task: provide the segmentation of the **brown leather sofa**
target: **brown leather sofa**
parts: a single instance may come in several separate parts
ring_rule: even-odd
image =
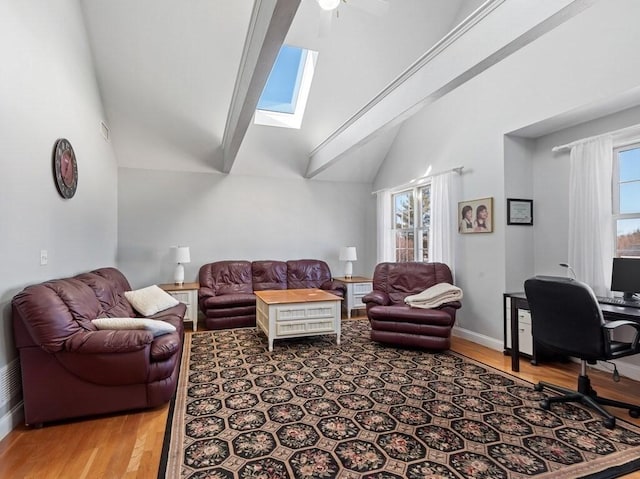
[[[199,307],[205,316],[205,324],[208,329],[223,329],[239,327],[251,327],[256,325],[256,298],[252,291],[283,289],[319,288],[344,298],[345,288],[343,284],[332,280],[331,272],[325,261],[311,259],[285,261],[246,261],[238,260],[213,262],[202,266],[199,272]]]
[[[417,262],[395,263],[379,263],[374,271],[372,292],[364,296],[362,300],[366,305],[366,310],[371,326],[371,339],[378,342],[404,346],[417,347],[432,350],[445,350],[449,348],[451,331],[455,321],[456,310],[461,307],[461,303],[457,301],[446,303],[435,309],[412,308],[404,303],[407,296],[419,293],[436,284],[445,282],[452,284],[452,276],[449,267],[442,263],[421,263]]]
[[[184,332],[183,323],[186,306],[182,303],[149,317],[171,323],[177,331],[155,337],[148,330],[98,330],[90,320],[102,317],[138,317],[123,294],[131,288],[123,274],[115,268],[103,268],[71,278],[53,280],[27,287],[13,298],[12,303],[15,342],[19,352],[21,368],[25,418],[26,425],[35,425],[63,419],[158,406],[170,400],[176,390]]]

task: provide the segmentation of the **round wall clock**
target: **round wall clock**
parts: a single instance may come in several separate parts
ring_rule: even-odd
[[[58,139],[55,144],[54,150],[53,161],[54,176],[57,188],[62,197],[68,199],[74,196],[77,188],[78,178],[78,172],[76,159],[74,151],[70,143],[67,139]]]

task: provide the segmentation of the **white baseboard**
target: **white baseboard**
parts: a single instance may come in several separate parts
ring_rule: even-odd
[[[503,341],[483,335],[461,328],[453,326],[452,334],[453,336],[462,338],[479,344],[493,350],[500,351],[504,351],[504,345]],[[624,358],[614,361],[618,369],[620,376],[631,379],[636,381],[640,381],[640,365],[634,364],[624,361]],[[604,363],[600,362],[595,365],[589,365],[589,367],[606,372],[612,372],[612,367]]]
[[[21,400],[17,405],[12,408],[7,414],[0,418],[0,441],[13,430],[20,423],[24,422],[24,414],[23,403]]]
[[[502,340],[498,340],[472,331],[454,326],[452,333],[453,336],[468,340],[497,351],[502,351],[504,348],[504,344]]]

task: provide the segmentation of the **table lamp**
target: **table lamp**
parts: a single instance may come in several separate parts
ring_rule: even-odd
[[[355,246],[348,246],[346,247],[341,247],[340,251],[339,260],[342,261],[346,261],[345,266],[345,278],[350,279],[352,278],[353,268],[352,262],[357,260],[357,254]]]
[[[174,275],[174,283],[177,285],[183,285],[184,281],[184,268],[183,263],[190,263],[190,251],[188,246],[177,246],[172,248],[176,249],[175,250],[175,261],[177,264]]]

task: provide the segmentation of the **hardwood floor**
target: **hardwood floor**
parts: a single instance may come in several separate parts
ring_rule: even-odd
[[[94,419],[49,425],[39,429],[29,429],[21,425],[0,442],[0,479],[36,478],[41,479],[122,479],[148,479],[157,477],[168,410],[168,405],[153,410],[134,413],[113,415]],[[549,363],[535,367],[523,358],[520,373],[512,373],[510,369],[510,357],[460,338],[454,338],[452,349],[455,351],[531,382],[542,380],[574,388],[579,367],[576,363]],[[594,387],[601,395],[627,401],[637,401],[640,396],[640,383],[624,378],[618,383],[613,382],[610,374],[596,371],[590,373]],[[617,415],[640,426],[640,419],[631,419],[626,412],[618,410]],[[640,472],[623,477],[640,479]]]

